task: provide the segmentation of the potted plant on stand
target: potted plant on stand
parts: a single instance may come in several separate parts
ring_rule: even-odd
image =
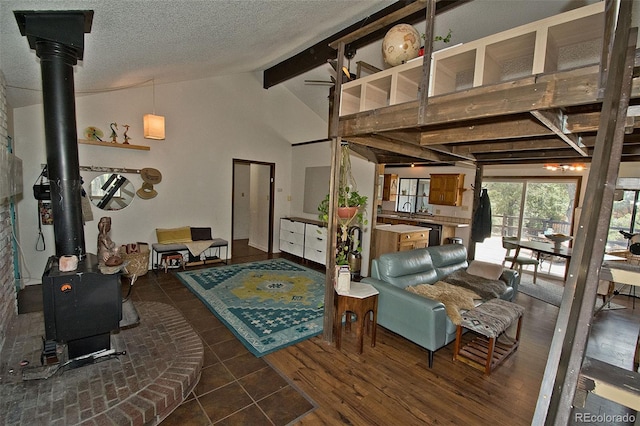
[[[361,252],[360,241],[357,241],[357,245],[352,243],[349,237],[350,231],[355,227],[359,227],[367,225],[366,212],[366,204],[369,197],[358,194],[356,184],[351,172],[350,152],[349,146],[345,144],[341,148],[340,170],[337,194],[338,202],[338,229],[336,255],[336,265],[339,266],[349,265],[350,256],[353,257]],[[329,193],[318,206],[319,215],[319,219],[325,223],[329,222]]]

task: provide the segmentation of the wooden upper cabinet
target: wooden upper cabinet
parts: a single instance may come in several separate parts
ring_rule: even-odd
[[[395,201],[397,196],[398,188],[398,174],[384,174],[384,180],[382,192],[382,201]]]
[[[462,201],[462,194],[464,190],[464,174],[431,174],[430,179],[429,204],[436,205],[460,206]]]

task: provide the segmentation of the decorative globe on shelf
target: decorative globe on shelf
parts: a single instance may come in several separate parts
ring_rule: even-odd
[[[386,34],[382,43],[382,53],[385,63],[391,66],[397,66],[417,57],[421,46],[421,38],[419,33],[412,25],[406,24],[398,24],[391,28]]]

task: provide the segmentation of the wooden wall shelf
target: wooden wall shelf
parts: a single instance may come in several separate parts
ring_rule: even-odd
[[[116,143],[100,141],[88,140],[80,139],[77,143],[83,144],[100,146],[118,148],[127,149],[142,150],[149,151],[151,147],[145,146],[129,144]]]

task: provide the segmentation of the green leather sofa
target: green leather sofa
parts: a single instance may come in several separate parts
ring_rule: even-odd
[[[421,284],[433,284],[459,269],[468,267],[466,247],[460,244],[449,244],[420,249],[384,254],[372,261],[370,276],[361,281],[373,285],[379,292],[377,319],[378,324],[427,349],[429,366],[433,366],[433,355],[435,351],[455,340],[456,327],[448,317],[442,303],[405,290],[405,287]],[[501,295],[502,299],[513,301],[516,295],[520,278],[516,270],[504,269],[500,279],[507,284],[507,290]]]

